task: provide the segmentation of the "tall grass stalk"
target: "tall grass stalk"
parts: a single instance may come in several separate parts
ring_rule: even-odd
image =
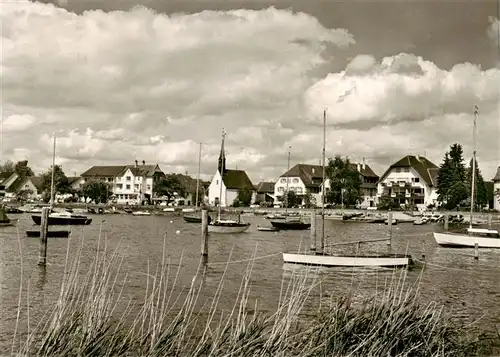
[[[257,302],[250,307],[251,276],[255,260],[249,261],[232,308],[225,312],[220,306],[224,283],[230,264],[225,266],[210,304],[203,303],[200,298],[204,288],[207,269],[201,263],[188,288],[175,297],[173,288],[178,287],[183,257],[176,271],[172,271],[172,261],[166,257],[166,235],[163,240],[162,260],[154,266],[148,261],[145,282],[144,298],[140,306],[124,296],[130,275],[122,271],[123,259],[115,248],[111,253],[107,247],[107,237],[101,229],[97,244],[97,251],[87,271],[81,264],[82,244],[72,262],[68,243],[63,280],[57,302],[46,324],[40,323],[28,331],[28,338],[16,352],[14,341],[12,353],[21,356],[82,357],[87,356],[139,356],[144,357],[177,356],[207,357],[216,356],[340,356],[476,356],[492,347],[491,343],[477,336],[469,336],[466,330],[454,323],[437,303],[421,304],[418,298],[419,281],[407,287],[407,270],[395,270],[371,298],[355,301],[353,294],[332,298],[328,301],[315,301],[310,297],[322,282],[316,268],[294,269],[289,277],[283,278],[278,305],[275,311],[269,314],[260,313]],[[318,304],[312,317],[304,312],[314,303]]]

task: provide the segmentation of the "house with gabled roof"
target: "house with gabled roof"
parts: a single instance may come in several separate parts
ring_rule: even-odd
[[[237,197],[240,190],[249,190],[252,194],[252,203],[255,199],[255,189],[250,179],[245,171],[241,170],[227,169],[224,148],[222,145],[219,157],[217,170],[211,181],[208,192],[208,197],[209,205],[225,207],[231,206]]]
[[[436,165],[426,158],[419,155],[407,155],[396,162],[389,167],[380,178],[378,182],[378,190],[377,194],[380,199],[384,198],[389,198],[401,205],[414,205],[420,209],[424,209],[430,205],[435,205],[437,202],[437,180],[439,169]]]
[[[264,182],[259,182],[255,187],[256,192],[255,201],[257,204],[266,202],[269,203],[273,203],[274,201],[274,190],[275,182],[266,182],[262,181]]]
[[[151,165],[147,165],[143,159],[141,166],[136,159],[134,165],[100,166],[93,166],[88,170],[81,174],[82,184],[92,179],[101,180],[109,184],[112,192],[114,201],[121,204],[139,204],[145,201],[149,201],[153,199],[153,189],[154,183],[165,175],[158,164]]]
[[[493,191],[494,195],[493,200],[493,208],[500,211],[500,165],[497,169],[497,170],[496,174],[492,180],[493,184]]]
[[[308,194],[311,194],[317,204],[321,202],[320,194],[320,190],[323,180],[322,173],[323,175],[323,167],[319,165],[297,164],[291,168],[279,177],[274,186],[274,196],[276,205],[283,201],[283,198],[287,190],[292,191],[298,196],[304,196]],[[288,182],[288,187],[287,186],[287,180]]]
[[[377,195],[377,184],[379,177],[370,166],[366,163],[364,158],[362,163],[350,163],[350,169],[359,173],[360,178],[361,182],[360,191],[361,195],[361,199],[359,203],[359,207],[364,209],[371,207],[376,207],[378,202]],[[326,193],[330,188],[330,180],[327,178],[325,181]],[[320,197],[317,199],[318,204],[322,203]],[[321,184],[320,191],[320,195],[321,196],[323,187]]]
[[[37,176],[19,177],[8,187],[7,191],[11,193],[16,196],[24,192],[25,193],[21,195],[26,199],[31,199],[35,200],[40,199],[43,193],[43,179],[41,176]]]
[[[0,173],[0,197],[8,197],[12,196],[12,192],[9,188],[19,177],[18,173],[12,172],[4,172]]]

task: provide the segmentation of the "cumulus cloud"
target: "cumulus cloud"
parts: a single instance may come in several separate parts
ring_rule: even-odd
[[[131,164],[135,159],[159,163],[165,171],[197,171],[199,143],[203,143],[201,172],[207,179],[216,169],[222,126],[228,133],[226,145],[228,166],[247,170],[254,180],[276,178],[286,167],[287,153],[291,145],[292,164],[300,162],[317,163],[321,156],[322,135],[321,122],[323,110],[328,107],[327,151],[329,156],[339,153],[360,161],[364,156],[380,174],[387,164],[408,152],[413,141],[414,150],[425,151],[437,164],[446,148],[453,142],[463,142],[469,151],[472,105],[479,104],[481,111],[479,159],[484,173],[498,163],[498,112],[500,73],[498,69],[482,69],[471,63],[459,64],[450,69],[443,69],[417,55],[395,51],[393,56],[378,58],[368,53],[355,55],[339,73],[320,72],[347,55],[345,49],[356,43],[348,29],[327,28],[311,15],[272,8],[261,10],[204,11],[192,14],[159,14],[141,6],[125,12],[88,11],[78,15],[49,4],[22,2],[4,4],[1,9],[3,55],[1,59],[3,97],[4,155],[15,160],[28,158],[37,170],[45,170],[51,162],[53,132],[57,137],[57,160],[70,172],[80,172],[95,164]],[[489,31],[490,36],[499,22],[491,21]]]

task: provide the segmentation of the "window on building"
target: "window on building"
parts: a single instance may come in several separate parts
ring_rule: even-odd
[[[281,178],[280,182],[282,183],[286,183],[286,178]]]
[[[293,181],[293,183],[299,183],[299,179],[298,178],[294,178]]]
[[[134,184],[134,188],[137,189],[139,188],[139,185],[138,184]]]
[[[303,194],[303,191],[301,187],[297,187],[296,189],[296,193],[299,195]]]
[[[396,167],[395,170],[396,173],[400,173],[401,172],[401,168],[400,167]]]
[[[130,176],[126,176],[126,181],[131,181],[131,177]]]
[[[126,189],[130,189],[131,185],[129,184],[127,184],[126,187]]]
[[[415,183],[419,183],[420,181],[421,180],[417,177],[415,177],[414,180]]]
[[[121,184],[117,184],[117,188],[120,189],[124,188],[123,187],[123,184],[119,183]]]
[[[151,190],[151,185],[147,185],[147,190]]]
[[[107,182],[108,181],[109,182],[113,182],[113,178],[108,178]]]
[[[279,187],[278,190],[278,192],[282,193],[283,191],[284,193],[284,188],[283,187]]]
[[[409,167],[404,167],[403,169],[402,167],[402,172],[407,172],[405,173],[409,172]]]

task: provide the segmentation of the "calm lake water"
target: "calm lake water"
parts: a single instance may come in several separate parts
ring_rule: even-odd
[[[125,286],[123,300],[143,302],[148,268],[151,274],[161,261],[164,238],[166,254],[174,276],[180,264],[179,288],[188,287],[197,271],[200,257],[200,225],[186,223],[179,216],[158,216],[136,217],[129,215],[95,215],[90,226],[74,227],[71,239],[48,239],[48,263],[45,273],[38,266],[38,238],[25,238],[24,231],[33,226],[29,214],[11,216],[20,219],[17,227],[0,227],[0,285],[0,350],[10,349],[16,321],[20,288],[22,279],[22,308],[20,317],[22,321],[29,319],[32,327],[52,308],[58,297],[68,246],[72,256],[81,248],[81,270],[84,275],[96,253],[98,237],[101,231],[101,251],[105,240],[107,251],[117,251],[123,259],[121,270],[130,274]],[[480,258],[475,262],[473,249],[456,249],[442,248],[433,243],[432,230],[443,230],[439,225],[414,226],[408,223],[393,227],[393,244],[390,249],[385,242],[365,244],[361,248],[368,251],[408,253],[420,260],[424,248],[428,263],[423,271],[419,268],[409,271],[407,281],[412,284],[421,274],[420,299],[424,302],[435,301],[445,305],[446,309],[461,321],[478,328],[494,331],[496,325],[500,327],[500,250],[480,250]],[[206,285],[200,297],[201,301],[210,302],[224,272],[228,259],[232,261],[225,274],[223,294],[219,303],[219,308],[232,309],[242,280],[252,255],[263,257],[255,261],[251,277],[250,307],[257,301],[261,310],[272,312],[278,304],[283,279],[298,267],[284,265],[280,253],[306,249],[309,244],[309,231],[261,232],[256,230],[257,225],[270,225],[269,221],[260,216],[241,216],[253,224],[247,233],[236,235],[211,235],[209,239],[209,266],[206,277]],[[314,291],[313,299],[338,297],[352,291],[359,296],[369,296],[381,288],[394,273],[389,269],[352,269],[324,268],[319,271],[322,291]],[[385,225],[355,223],[329,220],[324,223],[328,243],[386,237],[388,229]],[[352,246],[332,247],[333,252],[352,252]],[[27,327],[21,324],[20,331]]]

